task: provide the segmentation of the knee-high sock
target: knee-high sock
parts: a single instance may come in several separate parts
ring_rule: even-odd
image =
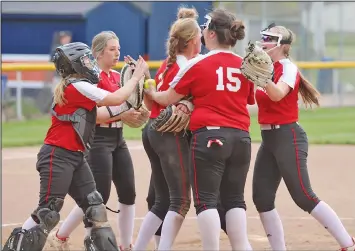
[[[326,203],[322,201],[317,204],[317,206],[312,210],[311,214],[317,221],[325,227],[328,231],[336,240],[342,248],[350,247],[354,245],[353,239],[352,238],[346,230],[343,225],[339,218],[332,208]]]
[[[171,250],[174,241],[179,231],[184,220],[183,216],[173,211],[169,211],[164,219],[163,224],[160,241],[158,248],[158,250]]]
[[[197,218],[199,230],[201,234],[201,235],[203,250],[219,250],[220,231],[221,227],[219,216],[217,209],[208,209],[198,214]]]
[[[133,250],[145,250],[150,240],[153,236],[161,224],[162,220],[152,212],[148,212],[143,221],[138,234]]]
[[[129,248],[132,243],[133,234],[134,228],[135,206],[136,205],[127,205],[120,203],[119,204],[119,208],[120,212],[118,215],[118,226],[120,242],[120,245],[125,249]]]
[[[242,208],[232,208],[226,212],[226,225],[228,236],[229,239],[233,250],[247,250],[250,246],[247,233],[247,226],[246,211]]]
[[[33,217],[29,217],[22,226],[22,229],[28,230],[32,228],[38,224],[31,218]]]
[[[57,233],[57,237],[60,238],[65,238],[69,237],[72,232],[78,227],[83,220],[84,213],[80,207],[76,205],[72,210],[64,221],[61,225]]]
[[[260,218],[263,225],[263,227],[268,238],[272,250],[283,251],[281,250],[286,250],[286,247],[284,237],[284,232],[282,222],[276,209],[273,209],[273,210],[266,212],[259,213]]]

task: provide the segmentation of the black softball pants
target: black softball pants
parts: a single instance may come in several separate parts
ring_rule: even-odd
[[[244,199],[244,189],[251,158],[251,140],[248,132],[232,128],[211,129],[203,128],[193,132],[193,136],[191,144],[191,174],[190,178],[192,186],[196,215],[207,209],[217,209],[219,197],[221,201],[221,205],[225,212],[233,208],[242,208],[246,209],[246,205]]]
[[[189,145],[184,132],[178,133],[176,135],[172,133],[164,133],[158,132],[150,128],[152,120],[149,120],[143,130],[142,138],[144,147],[151,164],[155,195],[154,204],[150,210],[161,219],[164,220],[165,216],[169,210],[178,213],[184,217],[189,210],[191,201],[190,195],[189,168],[188,170]]]
[[[96,183],[96,187],[103,197],[104,204],[106,204],[110,196],[111,187],[112,180],[116,188],[120,203],[127,205],[134,205],[136,196],[135,187],[134,170],[131,156],[126,143],[123,137],[123,132],[122,128],[110,128],[96,127],[95,137],[91,148],[88,154],[88,162],[92,171]]]
[[[36,168],[40,176],[40,185],[39,204],[37,209],[31,215],[34,220],[38,223],[36,212],[42,208],[52,208],[57,198],[64,200],[65,196],[68,194],[73,198],[80,208],[85,212],[90,205],[86,197],[91,193],[96,190],[94,178],[90,170],[90,168],[82,152],[76,151],[71,151],[55,146],[44,144],[37,155],[37,161]]]
[[[282,125],[278,129],[266,130],[261,130],[262,139],[262,143],[257,154],[253,177],[253,200],[256,207],[259,212],[266,212],[274,209],[276,193],[282,178],[283,178],[288,190],[294,201],[301,209],[310,213],[320,201],[311,188],[307,167],[308,142],[306,133],[298,123]]]

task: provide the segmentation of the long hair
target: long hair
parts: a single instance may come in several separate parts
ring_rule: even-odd
[[[198,26],[197,22],[198,14],[195,8],[190,8],[180,7],[177,15],[177,19],[171,27],[169,33],[169,37],[166,44],[168,58],[167,61],[167,66],[163,74],[163,78],[171,66],[176,62],[177,58],[177,54],[182,52],[187,46],[190,40],[197,36],[198,32]]]
[[[315,104],[316,106],[320,106],[319,101],[320,94],[317,90],[310,82],[310,81],[305,78],[303,74],[299,71],[300,79],[299,88],[299,92],[302,99],[306,107],[312,107],[312,104]],[[293,41],[294,42],[296,37],[294,33],[289,29],[283,26],[276,26],[272,28],[278,33],[282,35],[282,39],[285,40],[290,40],[291,44],[283,45],[284,50],[283,51],[285,56],[291,60],[292,61],[293,61],[290,56],[291,45]]]
[[[68,79],[73,78],[81,78],[83,77],[79,74],[71,74],[66,77],[61,79],[61,80],[56,86],[54,90],[53,99],[54,97],[54,103],[60,106],[62,106],[67,103],[67,101],[64,94],[65,89],[68,82]]]

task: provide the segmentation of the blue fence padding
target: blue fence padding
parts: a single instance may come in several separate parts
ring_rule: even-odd
[[[2,30],[2,54],[49,54],[51,49],[53,34],[58,31],[65,30],[71,31],[73,35],[73,41],[83,41],[85,38],[85,22],[83,16],[79,15],[45,15],[7,14],[2,17],[2,22],[1,26]]]
[[[128,2],[106,2],[93,9],[86,14],[86,42],[91,45],[92,38],[98,33],[105,30],[110,30],[116,33],[119,38],[121,49],[121,60],[123,60],[123,55],[130,55],[135,58],[137,58],[139,54],[143,56],[146,52],[145,44],[146,40],[146,29],[145,29],[147,17],[138,9]]]
[[[328,94],[332,93],[333,85],[332,86],[333,78],[333,69],[321,69],[318,71],[317,82],[317,86],[316,84],[318,91],[322,94]],[[334,59],[329,57],[325,57],[320,60],[324,62],[334,61]]]
[[[184,5],[188,7],[194,6],[197,10],[199,14],[199,24],[205,23],[204,15],[212,8],[212,2],[185,2],[153,2],[151,7],[151,12],[149,16],[129,2],[105,2],[92,9],[84,15],[67,15],[63,14],[59,15],[31,14],[3,14],[1,27],[4,35],[2,38],[2,54],[49,54],[51,50],[52,41],[54,33],[63,30],[70,31],[73,35],[73,42],[78,41],[84,42],[91,46],[91,42],[94,35],[104,30],[112,30],[117,34],[120,40],[122,60],[123,55],[130,55],[135,58],[139,55],[143,55],[148,54],[150,60],[163,60],[166,56],[165,50],[165,45],[170,26],[176,18],[177,10],[179,6]]]
[[[7,75],[1,75],[1,95],[2,99],[4,99],[4,95],[6,91],[7,87],[7,79],[8,79]]]
[[[202,24],[206,21],[204,17],[212,8],[212,2],[184,2],[152,2],[152,10],[151,14],[149,18],[148,35],[148,49],[150,60],[161,60],[166,58],[166,46],[165,46],[171,24],[176,20],[178,7],[183,5],[187,7],[195,7],[195,8],[199,14],[199,24]]]

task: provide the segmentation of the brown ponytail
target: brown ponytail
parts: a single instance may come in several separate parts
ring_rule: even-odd
[[[162,76],[164,77],[166,74],[169,68],[176,62],[177,58],[177,50],[179,42],[179,39],[178,39],[173,36],[169,38],[167,45],[168,57],[166,69],[164,71]]]
[[[303,75],[300,71],[299,73],[300,75],[299,92],[306,107],[312,107],[312,104],[314,104],[319,107],[320,106],[319,102],[319,98],[320,94],[313,86]]]
[[[187,46],[189,41],[198,35],[199,30],[197,22],[198,14],[195,8],[179,7],[177,15],[177,19],[171,27],[169,34],[169,38],[167,41],[166,46],[168,58],[167,62],[167,66],[162,76],[164,77],[172,65],[176,62],[177,58],[177,54],[183,52]]]
[[[320,106],[319,101],[320,93],[313,86],[304,76],[299,70],[300,78],[299,89],[299,93],[306,107],[312,107],[312,104],[315,104],[316,106]],[[291,44],[295,41],[296,37],[296,36],[293,31],[283,26],[276,26],[271,29],[273,29],[278,33],[282,35],[282,39],[288,41],[290,41],[290,44],[286,44],[282,45],[283,50],[283,54],[284,54],[286,58],[293,62],[293,61],[290,56]]]

